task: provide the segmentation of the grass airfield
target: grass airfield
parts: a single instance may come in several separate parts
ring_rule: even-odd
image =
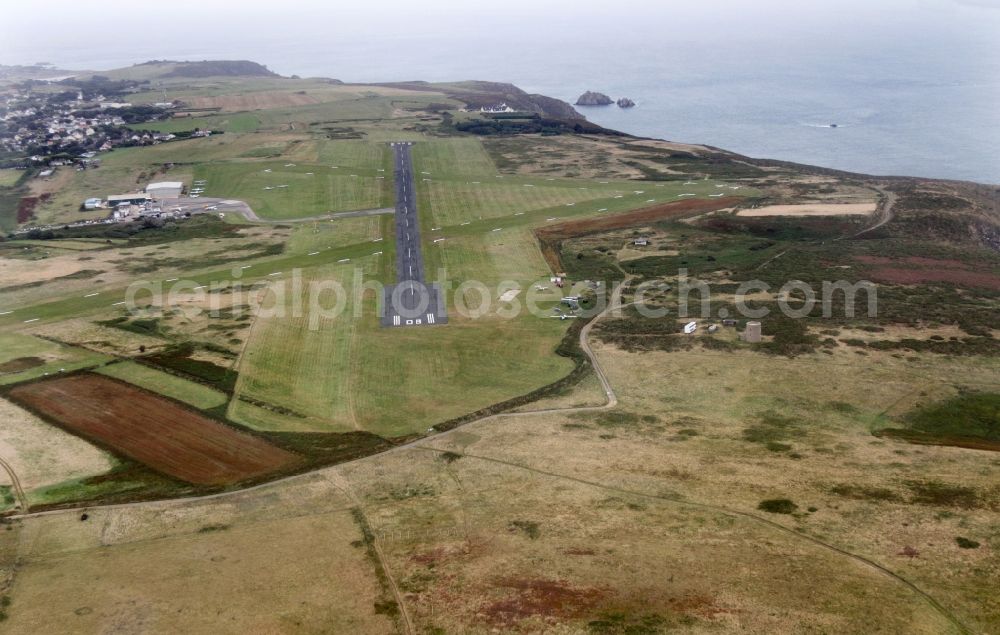
[[[299,454],[312,466],[342,463],[250,489],[225,488],[202,500],[140,501],[208,493],[164,477],[61,430],[3,397],[0,412],[12,425],[0,435],[0,456],[13,466],[31,507],[93,506],[4,521],[0,537],[0,609],[11,632],[122,630],[168,631],[537,632],[991,632],[1000,627],[1000,608],[991,592],[1000,574],[996,453],[905,442],[872,435],[926,405],[970,391],[1000,390],[996,356],[903,352],[857,344],[886,337],[959,342],[968,335],[953,325],[891,327],[886,336],[845,325],[834,347],[787,358],[724,342],[676,351],[635,344],[648,335],[601,325],[589,339],[620,401],[613,410],[563,411],[605,403],[594,373],[517,407],[518,414],[485,419],[421,439],[427,428],[556,383],[573,370],[572,360],[554,354],[573,323],[533,316],[504,319],[497,296],[480,319],[461,318],[451,297],[447,327],[385,330],[376,325],[374,294],[349,300],[348,314],[310,327],[306,318],[243,318],[238,309],[251,301],[276,302],[276,283],[300,268],[306,280],[336,280],[352,291],[356,269],[383,283],[395,279],[392,216],[289,223],[319,213],[392,205],[386,140],[412,138],[427,272],[445,268],[453,279],[528,286],[552,274],[533,231],[549,224],[599,218],[688,198],[777,196],[817,188],[814,179],[740,165],[691,167],[685,145],[578,135],[489,138],[442,134],[430,104],[451,103],[446,92],[326,85],[310,80],[209,80],[168,85],[169,96],[220,110],[202,119],[225,135],[109,153],[101,169],[73,174],[39,211],[39,220],[73,220],[72,202],[94,187],[131,189],[148,179],[205,178],[206,195],[244,199],[272,225],[198,219],[171,240],[157,235],[0,243],[0,264],[8,274],[0,294],[0,387],[83,369],[114,377]],[[811,238],[809,223],[711,236],[701,222],[731,221],[724,211],[696,219],[654,223],[565,240],[562,255],[576,278],[605,265],[643,277],[682,263],[724,285],[726,274],[793,253]],[[136,278],[167,284],[178,277],[194,286],[225,281],[219,315],[189,316],[182,309],[208,306],[214,295],[184,292],[174,307],[152,297],[148,316],[128,317],[117,304]],[[873,196],[862,186],[824,181],[823,198]],[[12,511],[18,496],[0,480],[0,510]],[[875,253],[895,255],[898,243],[876,236]],[[761,504],[788,500],[790,513],[770,513]],[[645,250],[630,244],[637,234],[659,243]],[[410,439],[414,444],[363,458]]]

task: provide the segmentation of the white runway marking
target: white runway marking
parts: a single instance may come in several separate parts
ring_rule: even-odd
[[[393,315],[393,323],[395,326],[399,326],[401,322],[401,319],[399,315],[395,315],[394,317]]]
[[[116,302],[112,304],[112,306],[116,306],[125,304],[127,302],[123,301],[119,301],[121,302]]]
[[[553,221],[558,220],[554,217],[552,218],[547,218],[546,221]]]
[[[196,290],[201,289],[206,287],[208,285],[199,285],[201,286],[194,287],[193,290]]]
[[[439,238],[432,241],[435,243],[440,242],[445,240],[445,238]]]
[[[427,320],[428,324],[434,324],[435,320],[435,318],[433,314],[427,314]]]
[[[380,251],[376,251],[378,252],[373,252],[373,256],[381,255],[384,252]]]
[[[383,238],[376,238],[375,240],[374,238],[372,242],[378,242],[383,240]]]
[[[317,252],[311,252],[307,254],[307,255],[311,256],[319,254],[321,252],[315,251]]]
[[[515,216],[519,216],[524,215],[524,212],[514,213]]]
[[[440,227],[434,227],[436,228],[431,228],[430,232],[431,231],[438,231],[442,228]]]
[[[490,231],[494,232],[498,232],[502,230],[502,228],[496,228]]]
[[[24,320],[24,323],[31,323],[39,320],[39,318],[34,318],[32,319]]]
[[[338,263],[342,263],[349,262],[350,260],[350,258],[345,258],[337,261]]]
[[[598,211],[600,212],[607,211],[608,208],[600,208]]]
[[[283,272],[272,272],[274,273],[269,273],[268,276],[276,276],[281,274]]]
[[[3,311],[5,312],[0,312],[0,315],[6,315],[14,312],[12,311]]]
[[[240,269],[247,269],[251,267],[253,265],[244,265],[246,266],[241,266]]]
[[[177,278],[170,278],[172,279],[167,279],[166,282],[171,282],[176,281],[179,279]]]
[[[86,298],[93,297],[99,295],[99,293],[95,293],[88,294],[82,297]]]

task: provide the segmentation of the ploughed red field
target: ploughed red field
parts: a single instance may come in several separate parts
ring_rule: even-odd
[[[239,482],[283,469],[296,464],[301,458],[254,436],[234,429],[173,401],[118,380],[95,374],[83,373],[17,386],[9,392],[10,398],[71,432],[165,474],[190,483],[202,485],[224,485]]]

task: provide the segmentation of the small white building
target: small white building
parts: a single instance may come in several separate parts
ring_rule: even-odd
[[[494,105],[481,107],[481,112],[486,113],[507,113],[516,112],[513,108],[504,103]]]
[[[145,190],[148,195],[152,198],[158,199],[175,198],[180,198],[184,186],[183,182],[156,182],[148,184]]]
[[[85,210],[90,210],[97,209],[101,207],[102,201],[100,198],[89,198],[85,200],[84,205]]]

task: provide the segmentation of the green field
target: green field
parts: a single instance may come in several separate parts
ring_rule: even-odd
[[[392,215],[353,217],[318,221],[296,224],[287,243],[287,251],[294,253],[306,253],[331,248],[373,241],[391,232]],[[373,251],[379,250],[373,246]]]
[[[195,171],[194,179],[207,180],[204,196],[244,200],[261,218],[280,219],[302,218],[334,212],[383,207],[390,199],[390,178],[378,179],[376,170],[334,169],[327,165],[295,164],[293,168],[282,162],[220,162],[200,165]]]
[[[19,370],[15,368],[0,373],[0,385],[25,381],[46,375],[92,367],[105,363],[111,359],[103,355],[80,348],[65,346],[25,334],[9,332],[0,332],[0,364],[8,363],[35,358],[39,360],[24,365],[32,367]]]
[[[228,399],[226,394],[203,385],[135,362],[118,362],[101,367],[97,372],[110,376],[189,404],[200,409],[211,409],[224,405]]]
[[[552,354],[565,332],[566,323],[526,314],[510,319],[497,316],[496,286],[502,281],[514,281],[524,288],[549,272],[529,229],[505,232],[473,235],[428,246],[428,263],[444,264],[455,287],[464,280],[479,280],[491,288],[490,308],[482,318],[468,319],[458,314],[453,300],[449,302],[449,325],[416,329],[385,329],[379,326],[373,297],[368,296],[360,320],[350,314],[320,321],[317,329],[309,329],[309,318],[258,319],[239,365],[240,381],[236,392],[268,405],[234,399],[229,414],[236,421],[264,430],[325,431],[366,430],[391,437],[422,431],[432,425],[525,393],[561,378],[573,367],[570,361]],[[351,296],[353,265],[311,268],[311,277],[339,279]],[[391,260],[383,256],[376,261],[364,259],[365,274],[391,280]],[[478,306],[478,294],[471,292],[467,303]]]
[[[8,169],[0,169],[0,187],[12,187],[17,184],[17,183],[24,174],[24,170]]]
[[[183,117],[175,118],[164,121],[136,124],[130,127],[137,130],[148,130],[166,133],[175,133],[181,131],[189,131],[197,129],[238,133],[253,132],[260,127],[261,121],[256,115],[249,113],[233,113],[224,115],[217,115],[205,117]]]

